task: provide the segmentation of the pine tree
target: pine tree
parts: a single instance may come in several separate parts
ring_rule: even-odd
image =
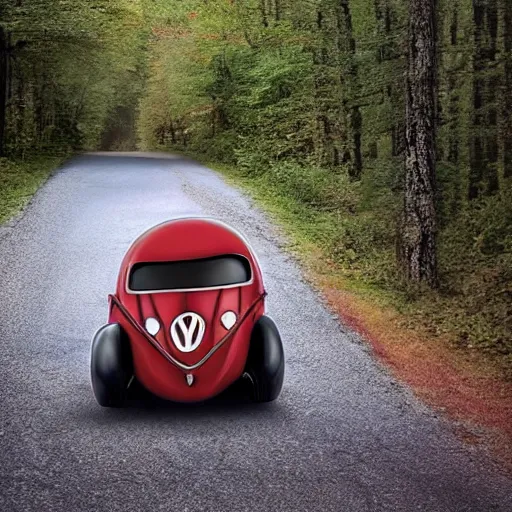
[[[423,281],[433,287],[437,285],[436,222],[435,200],[436,128],[437,67],[436,62],[436,0],[412,0],[410,4],[409,21],[409,45],[406,93],[406,142],[404,214],[402,229],[402,250],[401,257],[407,279],[417,282]]]

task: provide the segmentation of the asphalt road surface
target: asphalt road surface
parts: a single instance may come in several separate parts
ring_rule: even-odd
[[[248,198],[224,183],[216,173],[188,159],[87,155],[67,163],[37,194],[23,215],[0,230],[0,511],[17,511],[267,511],[512,511],[512,483],[480,448],[467,446],[457,439],[452,425],[418,402],[408,390],[397,384],[371,355],[367,347],[335,320],[303,278],[297,264],[283,249],[283,238]],[[113,292],[121,259],[134,238],[156,223],[187,214],[202,214],[226,221],[247,235],[260,259],[269,295],[267,308],[282,332],[287,360],[285,384],[279,401],[258,406],[245,400],[243,389],[197,407],[135,397],[129,407],[117,411],[97,406],[90,386],[89,359],[91,337],[107,319],[107,294]]]

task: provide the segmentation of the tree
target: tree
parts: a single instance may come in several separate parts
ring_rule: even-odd
[[[512,178],[512,3],[508,0],[502,0],[504,45],[505,61],[503,97],[502,109],[503,143],[503,165],[505,178]]]
[[[8,48],[7,37],[4,28],[0,25],[0,158],[4,153],[4,139],[6,120],[6,110],[8,82]]]
[[[350,135],[350,139],[349,150],[350,154],[349,159],[351,160],[350,171],[351,176],[356,179],[360,179],[363,165],[362,158],[361,140],[362,138],[362,117],[357,97],[355,92],[358,88],[358,74],[356,60],[356,41],[353,34],[353,26],[349,0],[340,0],[336,10],[338,30],[339,31],[338,40],[341,62],[341,69],[340,78],[342,86],[342,91],[345,91],[343,101],[343,109],[347,115]]]
[[[490,194],[498,190],[498,147],[496,91],[498,83],[495,65],[497,50],[498,19],[497,0],[473,0],[474,32],[473,81],[473,127],[470,144],[471,168],[468,194],[471,201],[483,193]]]
[[[410,4],[409,26],[408,66],[406,84],[406,142],[404,218],[403,216],[401,258],[406,277],[415,282],[423,281],[433,287],[437,285],[436,224],[435,194],[436,134],[436,86],[437,82],[436,45],[436,0],[412,0]]]
[[[60,2],[56,0],[25,0],[5,2],[0,8],[0,153],[12,157],[24,156],[35,153],[62,153],[97,147],[109,119],[123,111],[126,119],[131,118],[140,94],[139,86],[143,72],[143,41],[146,35],[139,3],[126,0],[97,0],[69,2]],[[128,117],[122,107],[129,107],[131,113]]]

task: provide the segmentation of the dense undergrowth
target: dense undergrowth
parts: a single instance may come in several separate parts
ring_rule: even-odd
[[[342,277],[343,286],[364,297],[395,308],[402,313],[400,323],[407,328],[421,328],[434,336],[441,335],[458,347],[483,353],[490,357],[512,378],[512,324],[511,311],[512,289],[512,192],[473,202],[457,219],[445,222],[439,236],[439,253],[441,286],[438,291],[412,286],[401,279],[396,264],[394,229],[402,205],[399,196],[390,192],[370,195],[367,189],[374,180],[386,180],[386,170],[375,169],[359,182],[350,181],[346,172],[340,171],[333,180],[332,170],[305,166],[291,162],[277,163],[265,169],[249,166],[245,160],[238,163],[223,164],[218,161],[218,152],[195,154],[202,160],[253,192],[256,198],[282,221],[297,243],[299,253],[312,245],[321,250],[326,262],[334,263],[337,281]]]

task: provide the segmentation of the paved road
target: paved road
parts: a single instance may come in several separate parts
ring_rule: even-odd
[[[186,159],[106,157],[98,155],[82,157],[69,163],[39,192],[22,218],[0,231],[0,511],[9,511],[248,511],[512,511],[512,483],[478,449],[463,446],[453,434],[449,424],[418,403],[408,391],[395,383],[369,354],[367,348],[335,321],[303,279],[295,262],[284,251],[278,233],[246,197],[223,182],[214,172]],[[101,409],[94,400],[89,381],[89,355],[91,335],[107,320],[107,294],[113,290],[120,261],[130,243],[146,228],[177,215],[207,214],[228,221],[248,236],[260,258],[269,294],[269,312],[281,328],[287,356],[286,383],[279,401],[259,406],[245,402],[242,393],[231,393],[203,406],[188,406],[137,400],[124,410]]]

